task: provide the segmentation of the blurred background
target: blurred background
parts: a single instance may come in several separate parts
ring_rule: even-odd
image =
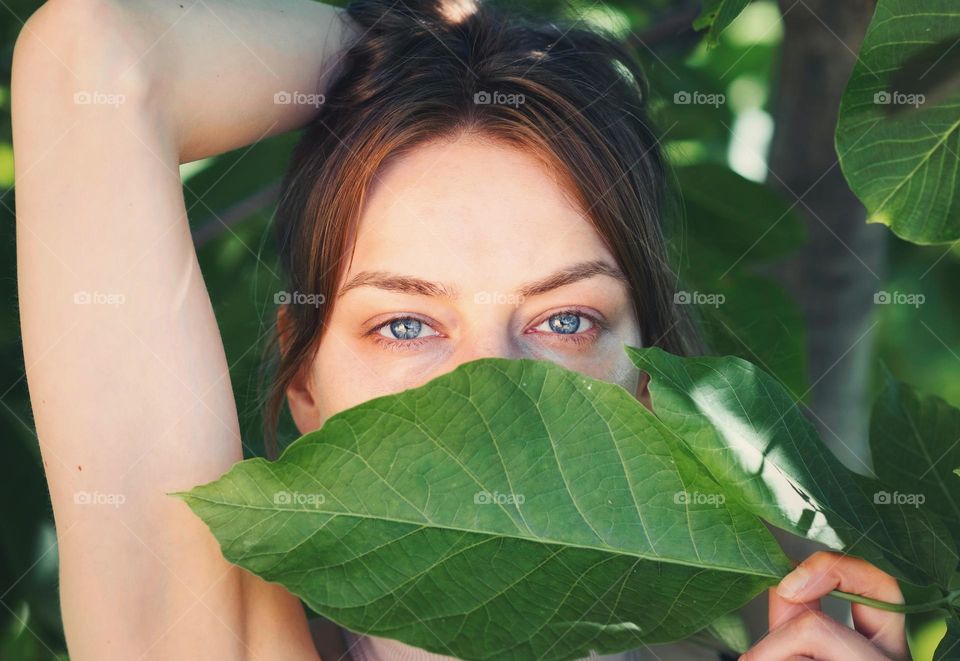
[[[530,1],[524,7],[605,29],[627,44],[644,64],[650,83],[650,99],[662,144],[672,160],[674,196],[668,216],[674,257],[682,284],[675,303],[694,307],[713,352],[738,354],[767,368],[790,388],[818,426],[825,441],[853,470],[868,471],[867,436],[870,403],[878,390],[882,364],[902,380],[960,406],[960,299],[949,286],[960,281],[960,250],[955,245],[924,247],[899,240],[884,226],[864,224],[864,210],[848,190],[836,161],[834,133],[838,103],[874,5],[871,0],[755,1],[709,45],[691,26],[702,4],[682,0]],[[58,609],[56,541],[25,381],[17,306],[15,232],[16,189],[10,123],[10,71],[14,43],[23,23],[40,3],[34,0],[0,0],[0,295],[4,301],[0,343],[0,660],[67,658]],[[280,178],[296,136],[286,134],[241,151],[182,166],[186,202],[202,266],[222,331],[247,446],[262,449],[260,365],[276,311],[273,294],[282,290],[269,225]],[[941,621],[920,615],[909,622],[915,659],[929,659],[944,629]],[[286,419],[279,438],[287,443],[297,436]]]

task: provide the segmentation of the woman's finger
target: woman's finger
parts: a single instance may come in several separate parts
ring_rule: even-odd
[[[809,611],[788,621],[769,633],[749,651],[740,657],[740,661],[781,661],[786,658],[807,657],[823,661],[848,661],[853,658],[862,661],[886,661],[887,657],[882,651],[857,632],[836,622],[819,611]]]
[[[768,629],[773,630],[781,626],[787,622],[803,614],[811,611],[816,612],[820,612],[820,603],[818,598],[811,601],[802,603],[798,603],[786,600],[777,593],[776,589],[770,589],[768,592]]]
[[[777,589],[778,596],[789,603],[799,605],[821,597],[835,589],[875,599],[896,603],[903,603],[903,596],[895,579],[866,561],[834,552],[816,552],[808,558],[782,580]],[[894,659],[908,658],[904,615],[874,608],[861,604],[853,604],[851,609],[855,629]]]

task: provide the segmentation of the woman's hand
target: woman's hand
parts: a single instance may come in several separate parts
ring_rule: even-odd
[[[906,640],[903,614],[884,611],[860,604],[852,604],[853,630],[821,613],[819,599],[835,589],[893,603],[903,603],[902,593],[895,579],[864,560],[832,552],[817,552],[808,558],[769,592],[769,633],[740,659],[750,661],[804,658],[845,661],[853,659],[860,661],[891,659],[898,661],[910,658]]]

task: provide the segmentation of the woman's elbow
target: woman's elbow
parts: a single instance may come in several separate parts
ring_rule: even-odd
[[[50,110],[68,113],[82,106],[100,102],[135,101],[144,97],[151,87],[145,59],[150,44],[143,45],[131,20],[130,10],[111,0],[48,0],[23,25],[14,48],[12,74],[12,101],[15,121],[32,121],[38,100]]]

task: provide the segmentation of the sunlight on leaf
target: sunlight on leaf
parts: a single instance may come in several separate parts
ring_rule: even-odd
[[[952,537],[941,521],[908,504],[885,502],[882,496],[887,491],[879,482],[848,471],[826,447],[784,387],[772,377],[746,361],[725,357],[680,358],[656,348],[627,350],[636,365],[651,376],[649,387],[656,416],[695,454],[720,484],[737,485],[733,495],[748,509],[777,527],[865,558],[911,584],[947,586],[959,561]],[[734,413],[716,414],[725,408]]]

